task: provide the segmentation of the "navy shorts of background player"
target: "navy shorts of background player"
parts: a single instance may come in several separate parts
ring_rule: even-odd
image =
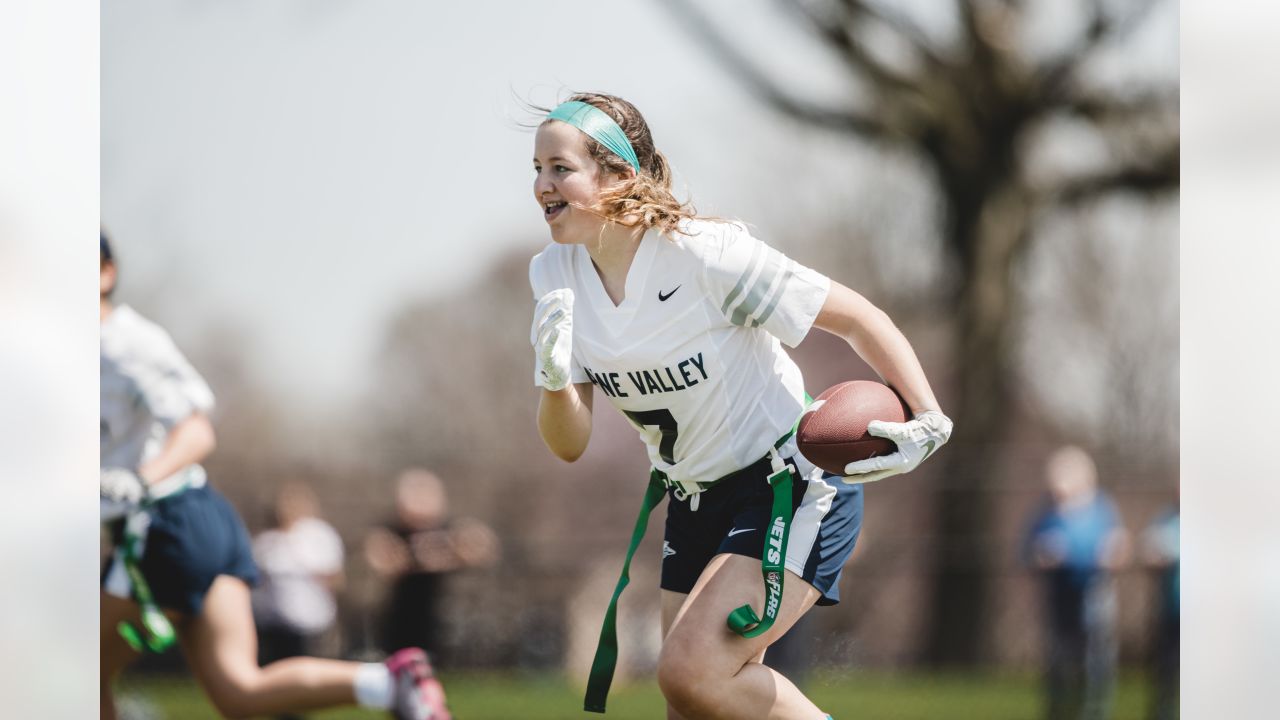
[[[138,468],[159,451],[160,441],[176,426],[194,414],[211,412],[215,403],[211,389],[174,344],[167,332],[123,303],[114,307],[101,324],[100,423],[100,461],[103,467]],[[142,535],[139,566],[159,606],[195,615],[199,613],[205,596],[217,575],[231,575],[253,586],[258,579],[247,532],[238,514],[220,494],[208,486],[204,468],[197,463],[187,466],[150,488],[153,500],[144,509],[149,527]],[[135,590],[125,570],[121,551],[117,549],[102,573],[102,589],[112,596],[136,600]],[[123,535],[123,520],[108,525],[119,549]],[[103,258],[109,258],[104,240]]]
[[[249,536],[238,514],[220,493],[207,485],[190,489],[159,501],[149,509],[150,523],[139,565],[158,606],[193,615],[200,613],[205,595],[218,575],[231,575],[254,587],[258,581],[258,571],[253,560]],[[118,558],[113,558],[102,575],[102,587],[113,595],[132,597],[132,590]],[[120,521],[112,525],[113,541],[121,543],[124,523]]]

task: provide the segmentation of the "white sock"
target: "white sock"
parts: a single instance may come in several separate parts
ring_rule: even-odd
[[[390,709],[393,703],[394,695],[394,686],[393,677],[389,669],[383,663],[362,663],[357,669],[354,682],[354,691],[357,704],[362,707],[381,709]]]

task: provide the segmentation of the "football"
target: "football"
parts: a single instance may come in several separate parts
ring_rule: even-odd
[[[911,410],[893,389],[879,381],[855,380],[838,384],[821,393],[801,417],[797,430],[797,442],[800,453],[813,464],[832,474],[843,475],[845,466],[851,462],[894,452],[897,448],[892,441],[867,434],[867,425],[874,420],[904,422],[911,417]]]

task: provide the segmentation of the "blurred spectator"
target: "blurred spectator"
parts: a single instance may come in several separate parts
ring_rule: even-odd
[[[1179,683],[1180,637],[1180,523],[1177,505],[1156,518],[1146,530],[1143,539],[1143,559],[1145,564],[1156,571],[1158,585],[1156,622],[1153,651],[1154,677],[1152,716],[1155,720],[1170,720],[1177,716]]]
[[[1043,575],[1046,605],[1047,665],[1047,717],[1051,720],[1080,719],[1095,720],[1108,717],[1117,661],[1117,602],[1112,573],[1129,559],[1129,541],[1112,500],[1097,488],[1097,470],[1089,454],[1077,447],[1067,446],[1056,451],[1046,463],[1047,503],[1037,514],[1029,532],[1026,549],[1027,561]]]
[[[366,537],[364,549],[367,562],[379,576],[392,582],[389,601],[382,624],[382,648],[387,654],[406,647],[423,647],[434,659],[440,655],[442,630],[441,603],[446,575],[460,569],[492,564],[498,556],[498,542],[491,528],[477,521],[465,519],[454,520],[449,517],[447,494],[443,483],[435,474],[420,468],[409,468],[397,479],[395,517],[384,526],[373,528]]]
[[[259,637],[259,660],[262,666],[289,657],[323,655],[319,647],[321,638],[332,626],[336,617],[335,592],[341,587],[344,556],[343,543],[335,530],[320,517],[318,500],[309,485],[301,481],[288,481],[279,488],[274,505],[276,527],[259,534],[253,541],[253,553],[261,575],[261,584],[252,594],[253,609]]]

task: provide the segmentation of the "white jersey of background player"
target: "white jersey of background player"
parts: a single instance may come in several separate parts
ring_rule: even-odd
[[[171,430],[176,424],[197,412],[207,414],[214,408],[214,397],[207,384],[181,353],[163,328],[144,318],[127,305],[119,305],[101,323],[100,447],[102,468],[140,468],[159,454]],[[205,484],[205,473],[199,464],[193,463],[154,485],[151,491],[153,499],[182,487],[193,487]]]
[[[443,693],[422,650],[406,647],[383,663],[361,663],[298,656],[260,667],[257,658],[257,637],[251,609],[250,588],[257,580],[248,535],[237,512],[207,481],[200,462],[215,448],[214,429],[207,415],[214,403],[211,391],[163,329],[111,300],[119,270],[105,233],[100,248],[101,378],[100,414],[102,511],[118,549],[103,576],[100,600],[100,717],[116,718],[112,685],[117,675],[140,656],[117,630],[121,623],[140,624],[140,601],[150,599],[173,623],[192,672],[222,715],[232,717],[278,715],[347,704],[385,709],[401,720],[448,719]],[[150,592],[139,595],[133,578],[142,577]]]
[[[557,288],[571,288],[575,294],[571,382],[591,382],[640,429],[651,463],[690,493],[698,489],[694,482],[723,477],[763,457],[774,441],[788,432],[803,410],[805,390],[799,369],[780,345],[795,346],[806,336],[825,300],[831,283],[825,276],[790,259],[756,239],[740,224],[695,219],[685,224],[686,233],[667,237],[652,229],[644,235],[628,275],[625,299],[616,307],[605,295],[585,246],[552,244],[531,261],[530,278],[536,299]]]

